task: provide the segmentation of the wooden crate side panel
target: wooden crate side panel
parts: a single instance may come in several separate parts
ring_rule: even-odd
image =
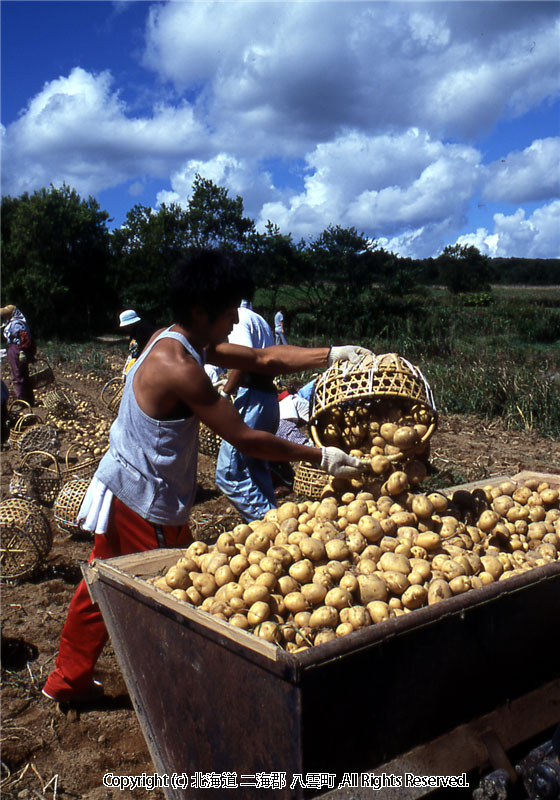
[[[137,599],[113,586],[104,583],[103,591],[95,591],[156,769],[164,774],[206,772],[234,772],[240,775],[276,771],[295,772],[301,763],[299,688],[262,669],[252,662],[222,647],[177,619],[163,615],[155,608],[143,604],[140,614]],[[184,791],[167,790],[167,800],[192,800],[201,796],[199,791],[188,789]],[[236,800],[257,800],[259,789],[238,788],[230,791]],[[294,794],[289,790],[274,792],[266,790],[270,800],[292,800]],[[222,789],[204,789],[204,798],[218,800],[228,792]]]
[[[490,606],[485,604],[474,606],[400,635],[391,637],[322,664],[309,665],[302,676],[303,758],[307,771],[344,772],[370,770],[404,752],[475,718],[560,676],[560,659],[553,653],[555,633],[560,627],[560,608],[556,600],[560,591],[560,573],[528,588],[496,597]]]

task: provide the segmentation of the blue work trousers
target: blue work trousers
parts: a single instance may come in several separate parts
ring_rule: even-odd
[[[247,521],[262,519],[268,510],[276,506],[273,482],[268,461],[246,456],[223,439],[217,461],[216,484]],[[246,424],[253,429],[260,430],[275,434],[279,423],[279,406],[276,393],[243,388],[238,391],[234,404]]]

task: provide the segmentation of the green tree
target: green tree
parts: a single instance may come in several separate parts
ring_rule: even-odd
[[[247,247],[249,236],[254,233],[254,222],[249,218],[243,216],[243,201],[241,197],[231,198],[226,188],[217,186],[209,179],[204,178],[197,174],[194,180],[192,194],[188,201],[187,212],[190,245],[198,247],[218,246],[227,247],[238,250],[243,250]]]
[[[457,244],[446,246],[442,253],[437,259],[439,278],[440,282],[448,288],[452,293],[456,294],[461,292],[486,291],[490,290],[490,280],[492,272],[489,258],[473,246],[463,246]]]
[[[1,228],[3,275],[3,303],[13,302],[20,307],[28,318],[36,336],[60,335],[79,338],[103,327],[107,306],[107,278],[110,260],[109,235],[106,225],[109,216],[94,198],[82,199],[76,191],[65,185],[60,188],[41,189],[31,194],[25,193],[15,198],[8,196],[2,199],[2,217]]]
[[[293,241],[291,234],[282,234],[278,226],[269,220],[265,228],[265,233],[253,232],[249,239],[249,248],[247,252],[247,256],[252,274],[257,287],[271,290],[271,310],[278,305],[278,296],[282,286],[295,285],[300,281],[302,266],[301,251]]]
[[[111,279],[112,286],[120,307],[132,307],[155,321],[167,317],[168,299],[168,282],[171,269],[189,245],[189,232],[187,212],[174,203],[169,206],[164,204],[156,211],[148,207],[137,204],[128,212],[124,224],[112,233],[111,244],[114,260],[114,267]]]

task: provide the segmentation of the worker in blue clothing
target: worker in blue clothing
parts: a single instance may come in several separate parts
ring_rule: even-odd
[[[219,452],[216,471],[216,484],[247,521],[261,519],[268,510],[276,505],[273,481],[268,461],[247,456],[223,439]],[[272,377],[253,373],[244,373],[240,370],[231,370],[222,393],[231,396],[235,394],[234,404],[246,425],[255,430],[261,430],[275,434],[279,423],[279,406],[276,387]],[[250,301],[244,299],[238,309],[239,322],[234,326],[228,338],[229,343],[259,349],[274,346],[274,334],[264,318],[253,310]]]

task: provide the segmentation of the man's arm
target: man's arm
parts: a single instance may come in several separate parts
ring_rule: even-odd
[[[270,375],[286,374],[308,369],[315,370],[327,366],[330,347],[313,348],[299,347],[291,345],[276,345],[266,348],[251,348],[225,343],[207,349],[207,361],[221,367],[238,369],[244,372],[252,372]]]
[[[236,392],[240,385],[244,374],[242,370],[232,369],[229,374],[226,382],[223,388],[223,393],[229,395],[233,394]]]

